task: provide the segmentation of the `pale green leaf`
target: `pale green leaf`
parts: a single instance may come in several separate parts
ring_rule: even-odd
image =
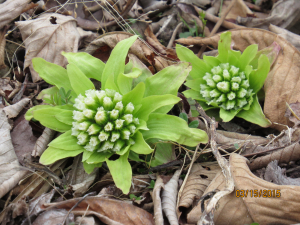
[[[33,107],[28,110],[25,115],[25,119],[29,121],[33,118],[33,112],[36,110],[50,108],[54,107],[50,105],[37,105]]]
[[[93,172],[95,168],[98,168],[102,166],[102,163],[94,164],[89,164],[85,162],[83,162],[83,166],[86,173],[89,174]]]
[[[48,83],[54,85],[59,89],[62,87],[66,90],[72,90],[71,95],[76,98],[76,95],[72,88],[66,69],[56,64],[48,62],[45,60],[41,58],[33,58],[32,61],[33,67],[34,69],[39,75],[42,78]]]
[[[120,74],[117,79],[117,83],[119,88],[119,90],[122,95],[126,94],[131,91],[132,87],[132,84],[133,78],[128,77],[123,74]]]
[[[209,68],[212,68],[221,64],[220,60],[218,60],[218,58],[212,56],[208,56],[204,55],[203,58],[203,59],[209,66]]]
[[[124,148],[119,151],[115,153],[117,154],[120,155],[123,155],[128,152],[131,146],[132,145],[127,145],[129,146],[122,147]]]
[[[210,69],[205,62],[197,57],[192,51],[185,47],[177,44],[176,47],[176,51],[178,58],[182,61],[186,62],[190,62],[192,66],[192,69],[189,74],[193,79],[196,79],[200,77],[203,77],[205,73],[210,71]]]
[[[221,63],[227,63],[228,61],[228,53],[231,47],[231,32],[224,32],[220,35],[220,39],[218,43],[218,51],[219,55],[217,57]]]
[[[135,142],[135,144],[130,147],[131,150],[138,154],[149,154],[154,151],[153,150],[145,141],[141,132],[137,131],[134,136],[133,139]]]
[[[147,121],[148,119],[149,114],[159,108],[168,105],[172,105],[172,106],[180,101],[180,98],[176,96],[169,94],[165,94],[167,95],[153,95],[142,99],[142,106],[136,114],[134,114],[134,116],[139,118],[140,119]]]
[[[72,126],[61,122],[55,118],[55,115],[59,113],[64,112],[65,110],[57,108],[58,107],[52,107],[51,110],[49,108],[41,109],[33,111],[33,115],[35,119],[39,121],[42,125],[56,131],[63,132],[65,132],[71,129]]]
[[[94,85],[90,80],[89,78],[85,76],[81,70],[74,64],[68,64],[67,66],[67,70],[70,80],[70,82],[73,88],[77,95],[81,94],[84,95],[86,90],[93,89],[95,89]]]
[[[196,91],[192,89],[188,89],[190,90],[187,90],[183,92],[182,92],[186,98],[191,98],[195,100],[197,100],[207,102],[207,101],[200,93],[200,91]]]
[[[77,144],[77,140],[78,141],[76,137],[71,135],[72,131],[70,130],[66,132],[58,137],[48,144],[48,146],[50,146],[54,148],[57,148],[65,150],[84,150],[83,146]]]
[[[239,110],[226,110],[222,108],[220,108],[220,117],[223,121],[224,122],[228,122],[232,120],[237,114]]]
[[[75,53],[69,52],[67,53],[65,52],[60,53],[67,58],[68,62],[73,64],[77,66],[88,78],[92,78],[101,81],[102,72],[103,72],[105,65],[101,60],[97,58],[90,55],[90,54],[83,52],[79,52]]]
[[[139,83],[133,90],[124,95],[123,96],[123,102],[124,104],[128,104],[130,102],[134,105],[142,104],[141,103],[142,99],[144,95],[145,89],[145,84],[143,83]]]
[[[68,110],[64,110],[66,111],[59,113],[55,115],[55,118],[61,122],[69,125],[72,125],[72,122],[74,122],[73,117],[73,111]]]
[[[151,145],[151,147],[155,148],[155,152],[154,157],[151,161],[151,167],[155,167],[172,161],[176,160],[176,157],[174,145],[171,143],[165,143],[158,140],[160,139],[151,139],[146,141]]]
[[[182,144],[189,146],[195,146],[201,143],[205,143],[208,141],[208,137],[206,133],[202,130],[193,128],[189,128],[187,122],[182,119],[178,117],[164,114],[153,113],[149,115],[149,120],[147,121],[147,125],[149,129],[148,131],[141,131],[143,135],[145,140],[153,138],[158,138],[164,140],[170,140]]]
[[[93,152],[93,153],[85,162],[90,164],[94,164],[104,162],[106,158],[108,158],[112,156],[114,154],[112,153],[105,153],[97,152]]]
[[[131,160],[138,162],[143,162],[145,161],[139,158],[139,154],[136,153],[132,151],[130,151],[129,154],[128,158]]]
[[[177,96],[177,93],[179,88],[185,80],[189,73],[191,69],[191,68],[188,63],[178,63],[180,64],[173,65],[165,68],[157,73],[157,74],[147,78],[145,82],[145,92],[144,97],[150,96],[153,95],[160,95],[171,94]]]
[[[120,158],[114,161],[111,161],[107,159],[106,158],[106,162],[111,174],[116,186],[121,189],[124,194],[128,194],[129,191],[131,186],[132,172],[131,166],[129,162],[128,163],[128,158],[129,152],[127,152],[127,153],[121,156],[120,157]]]
[[[272,122],[266,118],[264,114],[258,101],[258,99],[256,95],[255,95],[252,103],[249,110],[243,110],[238,113],[237,116],[238,117],[245,119],[245,120],[255,124],[257,124],[262,127],[268,127],[272,125]]]
[[[270,70],[270,63],[268,57],[265,55],[261,55],[258,61],[258,66],[257,70],[252,71],[249,78],[250,88],[253,89],[253,92],[256,93],[262,88]]]
[[[48,147],[44,152],[41,157],[39,161],[41,164],[45,165],[49,165],[61,159],[69,157],[74,157],[83,152],[83,150],[66,150],[50,147]]]
[[[86,161],[93,153],[93,152],[85,150],[83,153],[82,158],[82,162]]]
[[[206,81],[201,78],[197,78],[199,79],[188,80],[184,83],[186,86],[196,91],[199,91],[200,93],[200,84],[206,84]]]
[[[102,88],[104,89],[109,88],[106,81],[110,81],[116,84],[118,75],[124,73],[125,65],[125,60],[130,47],[131,47],[133,43],[134,43],[138,36],[133,36],[124,40],[123,40],[116,45],[112,51],[103,71],[102,78]]]
[[[53,95],[59,91],[59,90],[56,86],[52,86],[52,87],[42,90],[36,98],[37,99],[41,100],[42,99],[50,99],[50,96]]]
[[[251,45],[246,48],[242,54],[239,60],[239,67],[241,71],[244,71],[245,67],[250,64],[250,62],[254,59],[258,49],[258,45],[254,44],[255,45]]]

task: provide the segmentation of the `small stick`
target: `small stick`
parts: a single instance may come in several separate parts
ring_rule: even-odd
[[[173,33],[169,42],[167,46],[167,48],[171,48],[172,47],[176,36],[178,31],[182,25],[183,23],[184,22],[180,22],[176,27]]]
[[[213,29],[212,32],[211,32],[209,37],[213,36],[217,31],[220,27],[224,21],[226,17],[237,1],[238,0],[232,0],[230,4],[224,13],[221,18],[216,24]],[[204,51],[206,49],[207,45],[203,45],[199,51],[197,55],[200,59],[200,57]]]

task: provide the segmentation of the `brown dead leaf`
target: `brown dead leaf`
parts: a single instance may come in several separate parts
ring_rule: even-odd
[[[9,118],[13,118],[17,116],[25,106],[29,103],[30,99],[28,98],[23,98],[23,99],[16,103],[12,105],[5,107],[3,110],[7,116]]]
[[[10,84],[10,78],[0,78],[0,95],[4,97],[8,97],[9,95],[13,90],[12,86]]]
[[[175,62],[171,59],[169,59],[164,56],[156,55],[148,46],[138,39],[134,43],[131,47],[129,51],[129,53],[131,53],[137,56],[145,65],[154,67],[155,71],[159,71],[166,67],[174,64]],[[131,36],[132,36],[132,34],[124,32],[112,32],[100,36],[99,38],[90,43],[91,44],[87,47],[85,51],[90,54],[93,55],[98,53],[99,49],[106,48],[113,49],[118,42]]]
[[[19,181],[27,172],[20,170],[20,165],[15,152],[14,153],[14,148],[12,144],[10,132],[11,127],[8,122],[6,115],[4,111],[0,109],[0,165],[0,174],[1,172],[0,181],[0,198],[1,198],[16,185]]]
[[[38,216],[32,224],[33,225],[42,225],[40,224],[47,225],[58,225],[65,221],[65,217],[67,216],[69,218],[67,218],[69,222],[70,223],[75,221],[74,214],[72,213],[68,214],[68,211],[63,209],[58,209],[60,210],[54,209],[52,210],[46,211]]]
[[[230,194],[225,196],[219,200],[217,209],[214,214],[214,223],[220,225],[233,225],[250,224],[254,222],[248,212],[246,207],[244,205],[242,198],[237,198],[235,195],[235,190]],[[219,171],[215,177],[205,191],[203,195],[205,195],[211,192],[223,190],[225,187],[225,179],[222,171]],[[198,205],[192,209],[190,213],[188,213],[187,218],[187,222],[190,224],[196,224],[200,218],[202,214],[201,201],[199,201]]]
[[[267,30],[270,24],[272,24],[278,26],[282,28],[288,29],[298,22],[300,18],[300,14],[298,13],[300,9],[300,1],[296,0],[286,0],[284,1],[280,1],[276,3],[273,7],[271,12],[270,13],[269,17],[261,19],[259,18],[255,18],[251,17],[245,18],[238,17],[237,20],[238,23],[243,25],[247,27],[253,27],[257,28],[266,29]]]
[[[184,208],[188,208],[194,203],[195,199],[200,199],[207,187],[214,178],[220,169],[219,165],[216,163],[211,164],[213,165],[208,165],[203,167],[199,164],[194,164],[190,172],[190,174],[185,185],[180,198],[178,206]],[[180,208],[178,210],[182,211]]]
[[[296,101],[298,102],[289,104],[289,108],[288,106],[285,114],[285,117],[287,117],[289,121],[293,124],[294,127],[298,127],[300,123],[300,102]]]
[[[252,44],[258,44],[259,50],[260,50],[269,46],[274,42],[280,45],[281,50],[269,73],[264,85],[265,94],[264,113],[271,121],[286,125],[288,122],[284,116],[286,109],[286,103],[293,103],[300,99],[300,91],[299,93],[300,85],[299,75],[300,67],[300,53],[294,46],[281,37],[268,31],[252,28],[246,28],[242,29],[236,29],[231,31],[235,49],[242,51],[248,46]],[[203,44],[212,45],[217,49],[220,33],[210,38],[206,38],[202,39],[198,38],[193,38],[179,39],[178,42],[188,45],[199,45]],[[285,126],[273,125],[273,128],[280,130],[285,129]]]
[[[12,224],[16,224],[18,223],[16,219],[17,217],[22,216],[27,216],[28,214],[28,205],[26,201],[26,197],[24,195],[23,198],[16,202],[17,203],[12,203],[5,209],[4,216],[2,222],[0,219],[1,225]]]
[[[157,177],[153,191],[152,200],[153,198],[154,207],[154,211],[155,225],[159,225],[164,224],[163,214],[162,211],[162,207],[160,194],[162,189],[164,188],[164,184],[162,179],[158,174]]]
[[[1,4],[0,5],[0,28],[1,28],[8,24],[22,13],[23,10],[31,0],[8,0]]]
[[[56,132],[55,131],[50,129],[46,127],[45,128],[42,134],[37,140],[32,152],[32,156],[34,157],[41,156],[44,151],[46,150],[47,146],[53,138]]]
[[[31,60],[35,57],[41,57],[47,61],[54,63],[61,66],[65,66],[67,62],[66,58],[60,54],[62,51],[69,52],[77,52],[80,36],[77,30],[76,25],[76,20],[72,17],[54,13],[52,14],[45,13],[40,16],[36,19],[32,20],[22,21],[16,22],[16,24],[19,28],[21,32],[23,41],[24,41],[26,48],[26,53],[24,67],[25,68],[29,67],[32,75],[33,82],[37,82],[41,79],[37,73],[33,68]]]
[[[237,0],[235,4],[231,10],[230,10],[225,19],[231,21],[235,22],[235,21],[238,16],[243,17],[248,17],[249,15],[253,15],[253,13],[247,6],[243,0]],[[222,16],[228,7],[231,2],[231,0],[229,2],[228,0],[223,2],[221,14],[220,16]]]
[[[27,159],[28,159],[29,161],[32,150],[34,147],[37,139],[33,134],[31,126],[29,125],[29,121],[25,120],[25,118],[23,118],[14,128],[11,134],[11,138],[14,149],[18,159],[21,164],[23,164],[23,161]]]
[[[99,197],[87,197],[79,203],[73,210],[72,213],[75,215],[92,215],[96,216],[104,223],[108,224],[141,225],[139,224],[148,225],[154,225],[154,220],[152,215],[144,210],[130,204],[115,200]],[[73,199],[57,203],[44,204],[47,209],[64,209],[68,211],[80,200],[80,198],[75,198],[77,199]]]
[[[167,184],[165,184],[165,187],[162,193],[162,208],[171,225],[179,225],[176,212],[176,202],[178,190],[178,181],[181,171],[179,170],[177,170],[174,174],[173,176]]]
[[[282,185],[277,185],[261,179],[252,174],[247,165],[247,159],[237,154],[232,153],[230,157],[230,166],[235,184],[235,191],[229,195],[225,196],[219,200],[219,206],[214,214],[214,222],[219,225],[226,224],[236,225],[245,224],[249,224],[255,221],[260,224],[294,224],[300,222],[299,209],[300,203],[298,199],[300,199],[300,186]],[[225,179],[221,172],[220,172],[208,187],[204,194],[216,189],[222,190],[225,185]],[[192,210],[188,217],[188,223],[196,223],[201,216],[201,204],[200,204]],[[272,196],[275,189],[275,196],[278,189],[280,193],[280,197],[264,197],[263,198],[264,190],[272,190],[271,192]],[[236,195],[240,196],[241,190],[248,190],[247,197],[237,197]],[[258,196],[260,192],[260,197],[254,197],[254,190],[258,190]],[[267,196],[271,193],[267,191]]]

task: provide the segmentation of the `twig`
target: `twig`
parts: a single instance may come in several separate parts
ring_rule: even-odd
[[[229,162],[223,157],[222,156],[218,150],[216,140],[215,142],[216,136],[216,124],[215,120],[208,117],[202,108],[199,104],[196,104],[196,108],[199,113],[206,119],[210,125],[210,143],[212,151],[219,165],[222,169],[223,174],[225,178],[225,186],[224,190],[222,190],[216,193],[209,202],[206,208],[202,214],[200,219],[197,224],[198,225],[213,225],[213,217],[216,206],[219,200],[223,197],[231,193],[234,189],[234,182],[233,178],[231,174]]]
[[[226,17],[232,8],[235,4],[237,0],[232,0],[230,4],[220,19],[216,24],[213,29],[212,32],[211,32],[209,37],[213,36],[217,31],[220,27],[224,21]],[[202,53],[203,53],[207,46],[208,45],[203,45],[199,51],[197,55],[199,57],[200,57]]]
[[[183,23],[184,22],[180,22],[176,27],[173,33],[169,42],[167,46],[167,48],[171,48],[172,47],[176,36],[178,31],[181,27]]]

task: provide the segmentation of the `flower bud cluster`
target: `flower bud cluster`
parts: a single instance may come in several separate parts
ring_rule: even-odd
[[[136,127],[139,123],[139,119],[133,117],[134,106],[132,103],[124,104],[122,100],[122,95],[114,90],[107,89],[105,90],[88,90],[85,94],[86,97],[80,94],[75,100],[74,107],[78,109],[73,111],[73,118],[74,120],[72,128],[72,135],[77,137],[78,141],[77,144],[82,145],[87,151],[110,152],[117,152],[127,145],[132,145],[135,143],[132,137],[136,130]]]
[[[237,110],[243,107],[248,103],[253,90],[249,88],[250,86],[249,81],[243,71],[238,71],[240,69],[228,63],[224,63],[216,66],[211,69],[211,73],[206,73],[203,79],[206,83],[200,85],[200,94],[207,100],[207,104],[210,104],[214,103],[226,110],[230,110],[232,109]]]

